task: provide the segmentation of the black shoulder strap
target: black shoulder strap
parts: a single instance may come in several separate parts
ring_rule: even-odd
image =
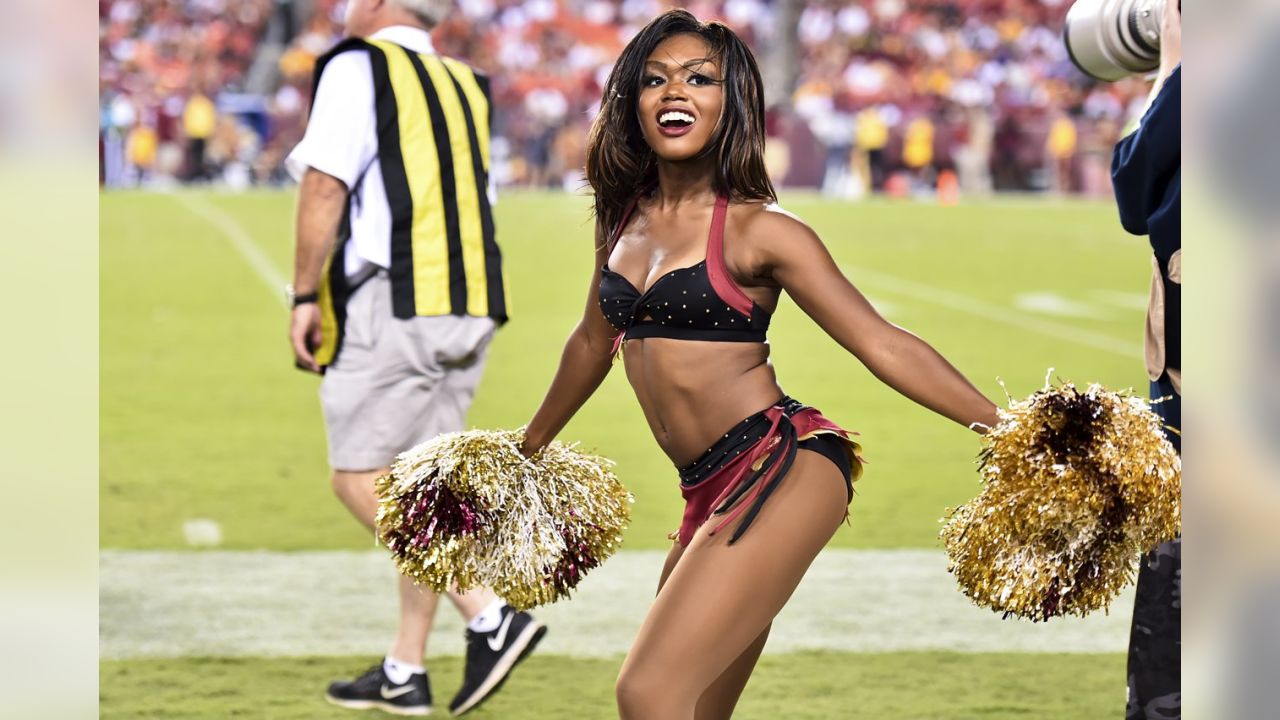
[[[310,103],[313,107],[323,71],[329,62],[335,57],[348,51],[359,50],[369,51],[374,49],[373,45],[360,38],[351,37],[343,39],[319,57],[316,62],[313,75]],[[349,192],[353,202],[358,205],[361,201],[360,189],[365,176],[378,157],[376,156],[362,169]]]
[[[360,38],[346,38],[335,45],[318,58],[314,68],[310,102],[314,105],[314,102],[322,74],[324,69],[333,58],[345,52],[356,50],[371,50],[375,46]]]
[[[493,132],[493,102],[489,77],[477,69],[473,67],[472,71],[476,81],[488,105],[487,120],[491,135]]]

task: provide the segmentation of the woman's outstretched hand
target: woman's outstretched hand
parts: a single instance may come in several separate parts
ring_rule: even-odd
[[[974,421],[969,426],[971,429],[980,434],[985,434],[997,425],[999,421],[998,407],[992,402],[988,412],[984,413],[984,417]]]
[[[550,441],[537,436],[531,436],[528,430],[528,425],[522,429],[523,436],[518,449],[521,455],[527,459],[531,458],[543,449]]]

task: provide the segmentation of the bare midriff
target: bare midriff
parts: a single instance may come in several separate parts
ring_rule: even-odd
[[[626,373],[657,442],[677,467],[684,467],[698,458],[738,422],[775,404],[783,395],[768,359],[770,349],[766,343],[694,341],[662,338],[646,338],[628,341],[623,351]]]

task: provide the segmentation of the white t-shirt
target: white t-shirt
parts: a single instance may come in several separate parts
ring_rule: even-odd
[[[390,268],[391,216],[378,157],[375,98],[371,64],[366,52],[344,52],[330,60],[321,77],[304,137],[286,158],[286,169],[295,180],[300,180],[309,166],[338,179],[354,192],[350,216],[351,239],[346,256],[346,272],[349,278],[365,271],[369,264]],[[368,39],[388,41],[422,54],[434,53],[431,37],[426,31],[407,26],[393,26],[377,31]],[[493,190],[490,184],[489,195],[493,202]]]

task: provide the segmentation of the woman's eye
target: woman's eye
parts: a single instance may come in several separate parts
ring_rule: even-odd
[[[705,75],[699,74],[694,74],[690,76],[688,83],[692,85],[699,86],[711,85],[715,83],[713,79]]]
[[[654,75],[651,75],[643,77],[642,82],[642,87],[655,87],[664,82],[662,78]]]

